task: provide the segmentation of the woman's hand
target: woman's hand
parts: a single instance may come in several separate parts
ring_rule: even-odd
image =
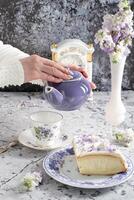
[[[78,71],[82,73],[85,78],[88,78],[88,75],[86,71],[83,67],[80,67],[76,65],[71,65],[70,68],[72,70]],[[96,89],[96,85],[92,82],[89,84],[91,84],[91,88],[94,89]]]
[[[25,82],[29,82],[30,81],[39,79],[53,82],[58,83],[62,82],[64,80],[71,79],[72,77],[69,72],[69,70],[62,65],[51,60],[41,57],[37,55],[32,55],[28,57],[20,60],[20,61],[22,64],[24,71]],[[70,68],[72,70],[78,71],[82,73],[85,78],[88,78],[88,74],[86,72],[84,68],[75,65],[71,65]],[[96,87],[94,83],[91,83],[92,90],[93,89],[97,88]]]
[[[30,81],[39,79],[53,82],[58,83],[64,81],[62,80],[70,79],[72,78],[69,73],[69,70],[67,69],[63,66],[55,62],[45,58],[41,57],[37,55],[33,55],[26,58],[21,59],[20,62],[22,63],[24,71],[25,82],[29,82]]]

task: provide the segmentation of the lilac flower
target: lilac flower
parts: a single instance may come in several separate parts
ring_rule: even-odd
[[[40,172],[34,172],[32,173],[28,173],[24,176],[23,181],[22,183],[25,189],[30,191],[31,190],[32,190],[40,184],[42,180],[42,176]]]
[[[128,56],[128,55],[130,52],[129,48],[125,48],[124,55],[127,56]]]
[[[112,62],[115,64],[118,63],[119,59],[120,61],[121,55],[120,51],[114,51],[111,55]]]
[[[126,147],[128,147],[134,140],[134,133],[133,129],[129,128],[124,130],[119,130],[119,132],[115,133],[115,138],[118,143]]]
[[[103,44],[101,45],[101,49],[102,48],[104,52],[108,53],[112,53],[114,50],[114,48],[115,46],[113,42],[109,43],[111,42],[107,40],[104,40]]]
[[[102,27],[105,31],[105,29],[108,30],[110,31],[108,32],[111,32],[113,28],[113,15],[107,14],[103,17],[103,23]]]
[[[128,1],[129,0],[124,0],[120,1],[118,5],[120,11],[121,9],[121,11],[128,10],[130,7]]]
[[[103,42],[105,38],[108,34],[105,30],[101,29],[95,34],[95,41],[96,45],[98,43],[103,43]]]
[[[96,37],[95,42],[100,44],[100,48],[106,52],[109,53],[113,52],[114,50],[115,45],[112,38],[110,34],[107,33],[109,32],[103,31],[102,29],[100,30],[99,30],[97,34],[94,36]]]
[[[113,31],[112,34],[113,41],[115,44],[120,40],[122,35],[121,32],[115,31]]]
[[[132,37],[133,38],[134,33],[133,32],[133,28],[128,24],[126,24],[121,30],[121,36],[122,40],[127,38],[128,37]]]

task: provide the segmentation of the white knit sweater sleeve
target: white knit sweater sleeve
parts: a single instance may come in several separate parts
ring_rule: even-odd
[[[19,60],[23,58],[28,57],[29,55],[10,45],[5,44],[4,45],[2,41],[0,41],[0,87],[3,87],[11,85],[20,85],[24,83],[24,74],[23,67],[20,61]],[[40,80],[36,80],[38,81],[33,81],[31,82],[37,84],[42,85],[42,81]]]

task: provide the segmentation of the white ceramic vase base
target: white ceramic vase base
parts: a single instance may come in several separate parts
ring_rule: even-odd
[[[119,102],[111,101],[107,104],[106,109],[106,116],[105,114],[106,121],[110,123],[111,125],[116,126],[120,124],[125,120],[125,116],[126,110],[124,105],[122,101]]]
[[[122,123],[125,119],[125,115],[126,111],[125,107],[121,99],[121,87],[123,74],[125,62],[126,60],[126,56],[122,55],[122,56],[119,62],[115,64],[116,63],[112,63],[112,58],[110,55],[111,71],[111,93],[110,100],[106,107],[105,113],[105,117],[106,121],[112,125],[113,126],[117,126]]]

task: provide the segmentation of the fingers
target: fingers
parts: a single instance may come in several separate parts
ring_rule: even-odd
[[[42,60],[43,64],[57,69],[58,70],[66,74],[69,74],[68,68],[67,70],[63,65],[60,64],[45,58],[42,58]]]
[[[50,60],[36,55],[31,55],[29,59],[30,59],[30,65],[28,61],[28,63],[31,67],[31,72],[29,74],[31,75],[30,79],[28,76],[28,80],[33,80],[38,78],[44,80],[57,83],[63,82],[62,81],[67,79],[67,80],[72,78],[72,76],[70,74],[69,70],[62,65],[53,61]],[[81,72],[86,79],[88,76],[88,75],[84,68],[75,65],[71,65],[70,68],[70,69]],[[91,85],[92,89],[96,89],[96,85],[93,83],[91,83]],[[28,67],[27,67],[28,69],[30,68]]]
[[[79,70],[79,72],[81,72],[85,78],[88,78],[88,74],[84,68],[80,67]]]
[[[80,67],[76,65],[70,65],[70,69],[73,70],[81,72],[85,78],[88,78],[88,75],[86,71],[83,67]],[[91,82],[90,84],[92,89],[96,89],[96,87],[95,83]]]
[[[85,78],[88,78],[88,75],[86,71],[83,67],[80,67],[76,65],[70,65],[70,69],[73,70],[81,72]]]
[[[96,89],[96,87],[95,83],[91,82],[90,84],[92,89]]]
[[[68,80],[72,78],[72,76],[68,75],[65,73],[64,73],[58,69],[56,68],[45,65],[43,65],[42,68],[42,72],[43,72],[49,75],[59,78],[59,79]]]
[[[44,80],[51,82],[58,83],[62,82],[63,80],[64,79],[57,78],[51,75],[45,73],[41,73],[41,79]]]

